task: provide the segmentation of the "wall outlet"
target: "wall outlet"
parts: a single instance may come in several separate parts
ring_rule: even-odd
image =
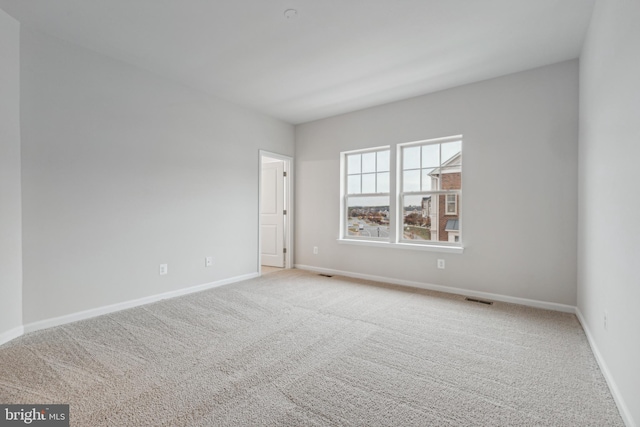
[[[160,275],[164,275],[168,274],[168,264],[160,264],[159,269],[159,273]]]
[[[443,259],[438,259],[437,262],[437,268],[440,269],[445,269],[445,260]]]
[[[313,248],[313,254],[316,255],[318,254],[318,248],[319,247],[315,246]]]
[[[209,267],[212,266],[213,261],[213,257],[205,257],[205,267]]]
[[[605,309],[603,317],[603,325],[605,330],[608,330],[608,313]]]

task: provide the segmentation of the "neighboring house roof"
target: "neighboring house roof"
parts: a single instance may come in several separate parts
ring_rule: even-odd
[[[450,173],[460,172],[459,168],[454,168],[461,165],[461,152],[459,152],[453,156],[446,161],[442,165],[442,167],[434,168],[434,170],[428,174],[432,176],[441,175],[441,169],[445,167],[445,173],[450,170]]]
[[[445,227],[445,231],[459,231],[459,220],[457,219],[448,219]]]
[[[447,160],[442,164],[443,167],[452,166],[461,164],[461,152],[458,152],[458,153],[454,155]]]

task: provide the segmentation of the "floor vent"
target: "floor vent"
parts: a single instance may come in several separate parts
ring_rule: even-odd
[[[491,305],[494,303],[490,301],[481,300],[473,298],[465,297],[465,300],[468,301],[483,304],[487,305]]]
[[[326,277],[330,278],[334,276],[326,274],[325,274],[318,274],[319,276]]]

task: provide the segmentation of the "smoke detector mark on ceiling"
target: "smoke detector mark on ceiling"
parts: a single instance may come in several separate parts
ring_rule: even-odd
[[[297,10],[293,9],[287,9],[286,11],[285,9],[284,15],[287,20],[293,20],[297,18],[298,14]]]

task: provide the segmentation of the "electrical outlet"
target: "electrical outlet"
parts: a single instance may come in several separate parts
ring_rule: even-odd
[[[445,260],[443,259],[438,259],[437,262],[437,268],[440,269],[445,269]]]
[[[313,248],[313,254],[316,255],[318,254],[318,248],[319,247],[315,246]]]
[[[168,264],[160,264],[159,269],[159,273],[160,275],[164,275],[168,274]]]
[[[214,257],[205,257],[205,267],[209,267],[212,266],[213,258]]]
[[[605,330],[608,330],[608,313],[605,309],[603,319],[603,325]]]

